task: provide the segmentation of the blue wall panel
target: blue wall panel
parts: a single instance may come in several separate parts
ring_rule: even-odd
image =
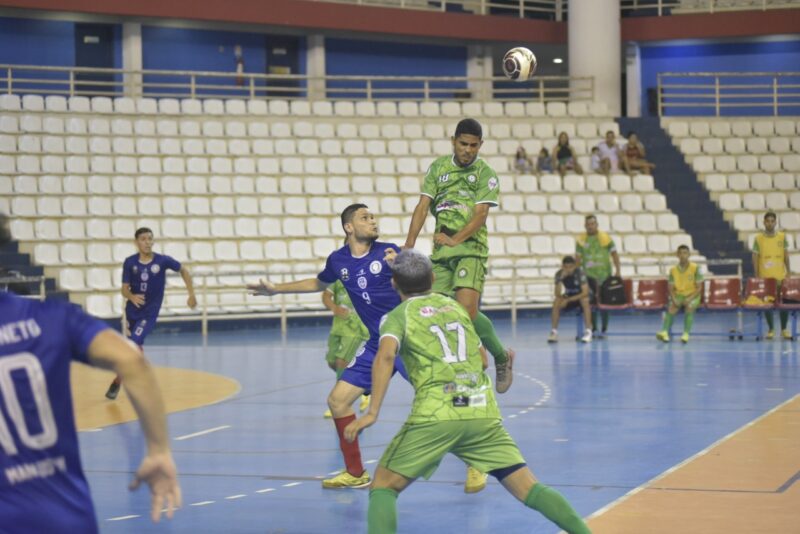
[[[75,63],[74,23],[66,21],[8,18],[0,18],[0,63],[48,66],[63,66],[72,67]]]
[[[663,72],[800,72],[800,40],[787,41],[720,43],[679,44],[660,46],[641,46],[642,95],[642,113],[648,115],[647,90],[657,88],[657,74]],[[722,112],[726,115],[773,115],[773,110],[769,107],[748,107],[746,108],[729,108]],[[699,110],[681,111],[675,110],[667,111],[667,115],[712,115],[714,110]],[[764,77],[758,80],[742,77],[735,80],[736,84],[751,83],[764,83]],[[800,114],[800,106],[781,108],[781,114]],[[739,99],[740,102],[753,103],[752,99]]]

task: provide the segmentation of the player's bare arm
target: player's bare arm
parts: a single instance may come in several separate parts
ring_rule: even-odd
[[[278,284],[273,284],[262,278],[257,284],[248,284],[247,288],[252,295],[261,296],[271,296],[284,293],[309,293],[322,291],[326,289],[328,285],[316,278],[310,278],[297,281]]]
[[[358,436],[359,432],[375,423],[379,414],[394,368],[394,361],[397,353],[398,345],[397,340],[390,336],[383,336],[380,341],[379,348],[374,360],[372,370],[372,392],[369,410],[365,415],[349,424],[344,430],[344,434],[347,441],[352,442]]]
[[[467,224],[453,236],[449,236],[443,233],[438,233],[434,235],[434,242],[440,245],[451,246],[456,246],[467,240],[485,225],[491,205],[487,203],[481,203],[475,205],[473,216]]]
[[[182,278],[187,289],[188,295],[187,304],[192,310],[197,306],[197,302],[195,294],[193,284],[193,280],[190,271],[185,267],[181,267],[180,274]]]
[[[424,225],[430,207],[431,199],[428,195],[420,195],[420,198],[412,216],[406,241],[403,248],[413,248],[421,230]]]
[[[760,277],[759,272],[759,254],[755,253],[752,254],[752,259],[754,274],[755,277],[758,278]]]
[[[123,297],[131,302],[134,306],[139,307],[143,306],[145,303],[144,295],[132,293],[130,286],[127,282],[122,285],[121,293]]]
[[[350,314],[350,310],[346,306],[341,306],[335,303],[333,293],[330,291],[323,291],[322,298],[323,305],[332,312],[335,317],[345,318]]]
[[[614,265],[615,272],[615,276],[620,277],[621,275],[621,270],[620,259],[618,254],[616,250],[611,253],[613,263]]]
[[[167,429],[164,403],[151,366],[137,346],[111,330],[104,330],[93,339],[88,348],[88,354],[91,364],[114,371],[124,381],[128,395],[140,421],[147,445],[147,453],[139,467],[130,488],[135,490],[143,481],[151,487],[151,519],[158,523],[162,510],[166,509],[167,517],[172,518],[174,509],[181,507],[181,490],[177,480],[177,473],[170,449]]]

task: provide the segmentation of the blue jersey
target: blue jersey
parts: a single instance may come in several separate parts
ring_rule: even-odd
[[[39,302],[0,292],[0,450],[0,532],[5,534],[51,532],[93,533],[98,530],[87,482],[82,471],[70,389],[70,364],[73,359],[86,363],[88,346],[98,333],[108,328],[106,324],[85,314],[79,307],[62,301]]]
[[[126,304],[126,317],[130,319],[149,318],[156,319],[163,301],[166,279],[166,270],[169,269],[177,272],[181,270],[181,263],[169,256],[153,253],[153,259],[148,263],[141,263],[138,253],[127,258],[124,262],[122,274],[122,282],[129,284],[132,293],[144,295],[145,303],[142,307],[138,308],[128,300]]]
[[[318,276],[319,281],[330,284],[340,280],[350,296],[354,309],[370,333],[368,344],[376,348],[379,338],[379,326],[381,318],[400,303],[400,297],[391,284],[392,270],[384,260],[386,250],[393,249],[399,252],[400,248],[393,244],[375,241],[372,245],[368,253],[360,257],[353,257],[348,244],[329,255],[325,268]]]

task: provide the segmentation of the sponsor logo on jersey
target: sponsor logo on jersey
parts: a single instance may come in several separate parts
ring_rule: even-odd
[[[147,271],[143,271],[141,274],[141,280],[144,281],[148,281],[149,279],[149,275]]]
[[[467,179],[469,183],[475,183],[477,179],[477,177],[473,174],[472,174],[468,176]]]
[[[347,268],[342,268],[340,272],[340,277],[342,281],[348,281],[349,279],[349,272]]]
[[[443,211],[448,210],[466,210],[469,208],[463,204],[451,201],[443,201],[436,206],[436,213]]]
[[[452,382],[443,385],[443,392],[446,394],[451,394],[455,392],[456,390],[456,384]]]
[[[498,181],[497,177],[491,177],[488,181],[488,186],[489,190],[493,190],[497,188],[498,186]]]
[[[439,183],[445,183],[449,181],[449,173],[437,177],[439,178],[437,179]]]
[[[419,312],[422,317],[430,317],[436,314],[436,309],[430,306],[425,306],[421,308],[420,308]]]
[[[468,271],[467,270],[462,268],[458,273],[459,278],[464,278],[468,275]]]
[[[154,264],[151,268],[152,273],[155,275],[159,273],[160,271],[160,265],[156,264]]]
[[[379,274],[382,270],[382,264],[380,261],[376,260],[370,264],[370,272],[375,275]]]
[[[138,273],[138,269],[139,270],[137,265],[133,265],[132,270],[134,274]]]
[[[361,276],[357,279],[357,283],[360,289],[366,289],[367,285],[367,280],[365,277]]]

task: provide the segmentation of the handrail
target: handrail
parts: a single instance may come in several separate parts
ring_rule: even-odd
[[[12,276],[0,277],[0,291],[6,291],[9,285],[21,283],[37,283],[39,292],[37,295],[19,295],[24,297],[37,298],[43,301],[46,297],[46,277],[42,275],[36,275],[34,276]]]
[[[511,82],[506,77],[426,76],[309,76],[297,74],[273,74],[149,69],[145,70],[111,69],[0,64],[0,92],[47,95],[78,96],[205,98],[230,98],[263,99],[283,98],[367,100],[481,100],[590,101],[594,100],[594,81],[593,77],[538,76],[533,80],[522,83]]]

